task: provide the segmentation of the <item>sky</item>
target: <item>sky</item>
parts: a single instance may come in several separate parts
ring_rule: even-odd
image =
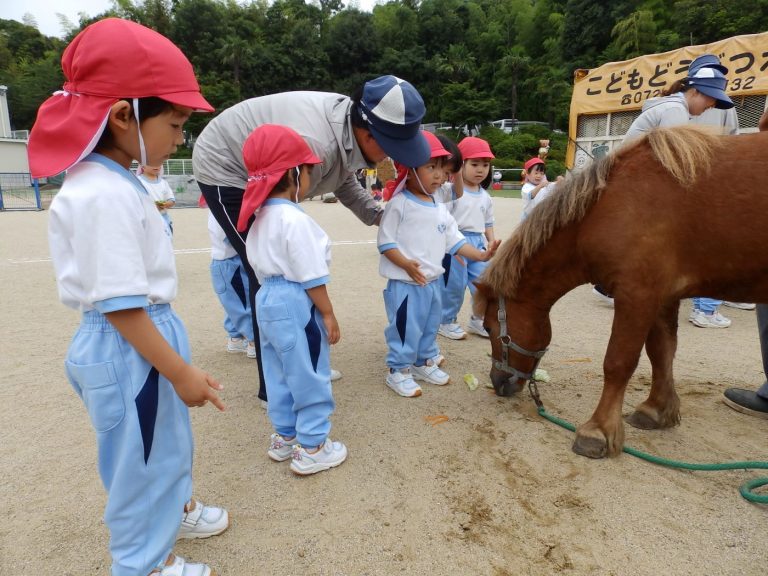
[[[89,17],[102,13],[111,7],[111,0],[0,0],[0,19],[7,19],[21,21],[25,13],[30,13],[36,21],[39,29],[44,35],[62,37],[64,33],[60,26],[57,13],[64,14],[74,25],[79,22],[79,12],[85,12]],[[375,4],[377,0],[346,0],[345,5],[357,4],[360,9],[370,11]]]

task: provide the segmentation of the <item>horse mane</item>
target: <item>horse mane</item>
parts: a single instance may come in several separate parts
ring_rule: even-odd
[[[509,240],[503,243],[481,279],[486,284],[498,295],[511,295],[516,290],[526,263],[552,236],[556,230],[581,221],[592,206],[596,203],[607,186],[612,171],[621,160],[638,153],[642,147],[649,147],[655,161],[685,188],[690,188],[700,176],[708,172],[711,159],[720,140],[711,129],[699,126],[681,126],[672,128],[657,128],[597,160],[584,169],[571,174],[558,184],[546,199],[542,201],[514,231]]]

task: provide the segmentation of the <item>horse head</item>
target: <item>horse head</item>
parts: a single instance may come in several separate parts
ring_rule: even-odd
[[[489,335],[492,349],[492,364],[490,372],[490,379],[498,396],[510,396],[520,391],[528,381],[534,377],[535,371],[551,340],[551,328],[548,311],[531,304],[526,304],[513,297],[499,297],[487,284],[477,283],[476,299],[486,302],[484,326]]]

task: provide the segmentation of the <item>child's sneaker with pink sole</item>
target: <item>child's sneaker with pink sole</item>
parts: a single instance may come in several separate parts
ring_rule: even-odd
[[[310,453],[298,443],[293,447],[292,460],[290,467],[291,471],[298,475],[311,475],[337,466],[344,462],[349,454],[347,448],[342,442],[335,442],[328,437],[322,445],[315,453]]]

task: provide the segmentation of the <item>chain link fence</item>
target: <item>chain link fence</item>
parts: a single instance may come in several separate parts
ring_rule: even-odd
[[[36,179],[32,179],[29,173],[0,173],[0,210],[39,210],[43,209],[43,205],[39,183]]]

